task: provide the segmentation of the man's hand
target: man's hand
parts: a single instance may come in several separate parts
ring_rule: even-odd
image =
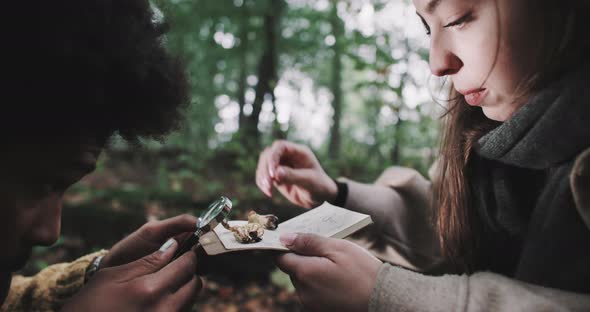
[[[100,269],[93,277],[62,309],[63,311],[175,311],[187,309],[191,307],[199,291],[202,287],[202,282],[195,274],[197,262],[195,253],[189,252],[169,264],[175,251],[178,247],[178,243],[173,239],[164,244],[160,250],[127,264]]]
[[[281,236],[281,242],[293,252],[278,256],[277,265],[283,271],[289,274],[303,305],[311,311],[367,311],[369,299],[377,277],[377,273],[381,262],[367,251],[349,241],[322,237],[310,234],[289,234]]]
[[[304,208],[313,208],[325,201],[335,199],[337,192],[337,187],[335,182],[328,176],[311,150],[306,146],[286,141],[275,141],[272,145],[264,150],[259,157],[256,175],[256,182],[261,191],[268,196],[272,197],[272,186],[274,185],[279,191],[284,196],[293,203]]]
[[[197,217],[186,214],[163,220],[148,222],[139,229],[119,242],[110,249],[109,253],[105,256],[101,262],[100,269],[125,264],[141,258],[155,251],[167,240],[172,237],[179,243],[183,241],[188,235],[196,230]]]

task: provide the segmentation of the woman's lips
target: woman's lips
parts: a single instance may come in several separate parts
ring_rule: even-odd
[[[466,101],[469,105],[476,106],[480,104],[483,100],[487,94],[487,89],[483,88],[480,89],[467,91],[468,92],[463,93]]]

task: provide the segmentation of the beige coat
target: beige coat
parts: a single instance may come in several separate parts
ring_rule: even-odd
[[[414,272],[436,272],[444,265],[434,232],[428,217],[428,210],[433,196],[431,182],[412,169],[395,167],[385,171],[374,184],[363,184],[348,180],[349,194],[346,205],[348,209],[370,214],[375,222],[375,233],[382,234],[352,240],[374,252],[376,256],[395,265],[383,264],[379,271],[377,281],[370,300],[369,311],[552,311],[590,311],[590,295],[569,292],[532,285],[489,272],[481,272],[471,275],[456,275],[430,276]],[[590,228],[590,148],[577,157],[570,179],[577,208],[586,225]]]

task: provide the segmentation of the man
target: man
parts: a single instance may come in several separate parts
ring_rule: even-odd
[[[1,59],[3,108],[0,117],[0,138],[3,146],[0,161],[0,242],[3,248],[0,258],[0,310],[128,311],[181,309],[191,305],[202,285],[196,274],[196,255],[190,252],[170,263],[172,255],[184,233],[193,230],[197,219],[191,216],[183,216],[147,224],[113,247],[109,252],[101,251],[70,263],[53,265],[30,279],[11,275],[27,261],[34,245],[52,245],[59,238],[62,197],[67,188],[95,169],[97,157],[115,132],[133,143],[140,138],[161,138],[176,127],[183,108],[188,102],[188,81],[181,63],[164,48],[162,37],[167,27],[155,18],[148,0],[70,0],[48,1],[10,1],[4,6],[1,27],[4,55]]]

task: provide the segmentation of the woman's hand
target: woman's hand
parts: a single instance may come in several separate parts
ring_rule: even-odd
[[[302,207],[309,208],[315,207],[325,201],[334,199],[337,195],[337,188],[336,184],[325,172],[317,159],[311,150],[306,146],[286,141],[275,141],[272,145],[264,150],[260,155],[256,175],[256,182],[261,191],[268,196],[272,197],[272,186],[274,185],[288,200],[297,205]]]
[[[177,242],[181,242],[189,235],[196,230],[197,217],[186,214],[163,220],[148,222],[139,229],[122,240],[112,247],[109,252],[101,261],[100,268],[104,268],[126,264],[141,258],[157,250],[165,242],[171,237],[175,238]]]
[[[127,264],[100,269],[93,277],[61,310],[64,311],[176,311],[190,308],[202,286],[201,280],[195,275],[197,260],[194,252],[188,252],[169,264],[178,245],[175,240],[171,240],[162,246],[160,250]]]
[[[367,251],[349,241],[322,237],[310,234],[289,234],[281,236],[281,242],[293,252],[278,256],[277,265],[281,270],[289,274],[303,305],[311,311],[367,311],[369,299],[377,277],[377,273],[381,262]]]

